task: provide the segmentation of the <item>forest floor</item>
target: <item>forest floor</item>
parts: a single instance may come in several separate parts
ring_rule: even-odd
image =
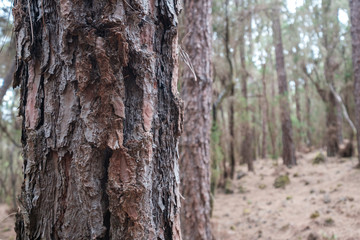
[[[255,173],[248,173],[246,166],[240,166],[237,170],[237,176],[246,175],[241,178],[233,181],[233,187],[234,193],[228,194],[218,192],[215,197],[212,221],[214,237],[218,240],[251,240],[255,239],[274,240],[331,240],[335,239],[342,240],[360,240],[360,170],[354,168],[357,163],[356,158],[327,158],[327,162],[313,166],[312,161],[320,151],[317,151],[298,157],[298,165],[290,169],[283,166],[279,159],[278,164],[272,160],[258,160],[254,162]],[[273,187],[274,179],[280,175],[288,175],[290,182],[285,189]]]
[[[213,233],[217,240],[251,240],[255,239],[274,240],[311,240],[360,240],[360,170],[353,167],[357,164],[356,158],[348,159],[328,158],[324,164],[313,165],[312,161],[319,152],[317,151],[298,157],[298,165],[290,169],[283,166],[278,159],[278,165],[272,160],[258,160],[254,162],[255,173],[248,173],[245,165],[237,169],[237,176],[246,175],[234,181],[233,186],[234,193],[228,194],[218,192],[215,197],[212,221],[213,227]],[[9,207],[0,204],[0,240],[8,240],[15,239],[14,226],[14,216],[9,211]],[[274,188],[273,184],[276,177],[284,174],[289,176],[290,182],[284,189]]]
[[[16,238],[14,228],[15,218],[14,214],[10,212],[10,210],[8,206],[4,204],[0,204],[0,240],[13,240]]]

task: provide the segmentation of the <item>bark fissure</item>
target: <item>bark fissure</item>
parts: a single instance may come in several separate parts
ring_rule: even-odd
[[[124,1],[97,2],[91,1],[32,2],[29,10],[26,0],[19,0],[14,3],[15,30],[17,38],[17,67],[14,85],[21,84],[21,100],[20,113],[23,117],[22,143],[24,147],[24,182],[20,199],[22,212],[18,215],[17,231],[19,239],[180,239],[178,185],[177,146],[182,124],[182,112],[181,103],[177,96],[177,17],[179,9],[176,3],[166,1],[150,2],[132,1],[130,6]]]

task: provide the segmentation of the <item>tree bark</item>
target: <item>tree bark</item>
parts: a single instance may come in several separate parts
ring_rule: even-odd
[[[132,1],[131,5],[126,1],[39,1],[15,0],[13,10],[17,45],[15,85],[21,84],[21,95],[20,114],[23,118],[22,138],[24,165],[24,179],[20,200],[20,210],[17,216],[16,230],[18,239],[181,239],[180,216],[179,178],[177,156],[177,146],[182,126],[182,106],[177,94],[177,24],[178,6],[169,1],[150,2]]]
[[[182,83],[181,92],[185,107],[184,112],[184,130],[181,140],[181,156],[180,160],[181,178],[181,192],[184,199],[182,202],[181,221],[182,235],[184,240],[211,240],[210,211],[211,213],[210,202],[210,138],[211,116],[212,81],[211,74],[211,0],[202,0],[198,1],[188,0],[184,0],[184,25],[190,30],[183,42],[185,49],[189,56],[196,75],[196,80],[193,72],[188,68],[183,69],[182,74]]]
[[[339,149],[338,134],[338,119],[337,102],[334,95],[332,94],[330,90],[327,92],[326,111],[326,115],[327,137],[327,156],[336,156],[337,153]]]
[[[263,66],[262,71],[263,71],[262,76],[262,94],[263,94],[261,103],[262,113],[262,143],[261,156],[263,159],[266,158],[267,148],[267,128],[269,120],[269,105],[267,95],[267,90],[266,77],[265,79],[266,73],[266,62]]]
[[[234,100],[235,88],[234,84],[231,84],[233,81],[234,73],[233,66],[231,58],[230,49],[230,30],[229,7],[229,0],[226,0],[225,3],[225,42],[226,58],[228,62],[229,66],[228,82],[229,80],[230,84],[230,88],[229,95],[230,99],[229,106],[229,126],[230,144],[229,148],[230,170],[230,178],[233,179],[235,175],[235,160],[234,137],[234,124],[235,120],[234,105]]]
[[[306,110],[306,128],[307,142],[306,140],[307,147],[308,147],[312,146],[313,142],[312,137],[312,132],[311,113],[311,101],[309,95],[309,88],[308,79],[305,79],[304,89],[305,91]]]
[[[360,17],[360,2],[355,0],[350,0],[350,8],[351,12],[350,16],[351,22],[352,49],[352,54],[354,77],[354,89],[355,107],[356,123],[355,123],[357,130],[357,134],[356,139],[357,137],[358,162],[358,166],[360,166],[360,109]]]
[[[240,23],[239,46],[240,53],[241,73],[241,90],[244,101],[244,109],[243,114],[244,118],[242,124],[242,128],[243,138],[241,146],[241,152],[242,162],[246,162],[248,166],[248,171],[254,171],[253,165],[252,152],[253,151],[252,144],[252,140],[254,136],[252,136],[250,124],[250,115],[248,103],[248,94],[247,87],[248,73],[246,68],[245,51],[245,44],[246,24],[244,11],[245,5],[244,0],[241,3],[241,8],[242,8],[240,16],[241,21]]]
[[[290,115],[290,109],[288,97],[288,90],[284,60],[282,40],[281,34],[280,17],[280,11],[277,7],[273,13],[273,33],[275,49],[276,59],[276,67],[278,78],[278,82],[280,98],[281,114],[282,138],[283,146],[283,150],[282,155],[284,164],[289,167],[296,165],[295,150],[293,139],[292,126]]]
[[[268,118],[272,120],[268,122],[268,128],[271,141],[272,157],[274,159],[278,157],[277,148],[277,139],[278,135],[277,134],[278,128],[277,124],[278,120],[277,117],[278,113],[278,109],[277,107],[278,105],[276,100],[277,98],[276,87],[276,81],[273,74],[271,74],[271,80],[270,84],[271,88],[271,101],[269,105],[267,106],[271,107],[271,111]],[[267,53],[269,56],[269,65],[273,67],[272,52],[268,49]]]

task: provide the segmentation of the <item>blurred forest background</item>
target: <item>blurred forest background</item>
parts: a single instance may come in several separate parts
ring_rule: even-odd
[[[281,164],[283,145],[281,122],[281,112],[284,107],[283,98],[288,99],[293,141],[296,156],[319,149],[326,149],[328,156],[334,156],[338,154],[353,155],[342,152],[347,148],[355,149],[355,133],[354,129],[355,111],[350,19],[349,1],[345,0],[285,0],[280,2],[273,0],[212,0],[212,73],[213,81],[212,104],[211,149],[211,185],[212,197],[216,196],[217,188],[221,192],[234,192],[233,179],[243,177],[235,169],[243,163],[249,171],[254,171],[254,164],[261,159],[266,159],[274,165]],[[20,189],[22,165],[20,137],[21,133],[21,122],[18,118],[19,91],[10,87],[14,68],[15,43],[12,28],[11,1],[0,1],[0,45],[1,49],[0,64],[0,99],[1,103],[0,122],[0,203],[5,203],[16,209],[16,197]],[[279,94],[277,74],[274,28],[273,22],[280,19],[288,89],[284,94]],[[179,25],[180,45],[189,30],[186,25]],[[296,161],[286,164],[292,167]],[[182,68],[188,67],[183,61]],[[274,11],[274,6],[281,11]],[[187,59],[185,50],[183,58]]]

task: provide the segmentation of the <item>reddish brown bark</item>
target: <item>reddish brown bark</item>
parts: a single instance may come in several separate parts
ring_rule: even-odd
[[[360,165],[360,109],[360,2],[355,0],[350,0],[351,17],[351,25],[352,47],[352,53],[354,77],[354,89],[355,107],[356,123],[355,123],[357,130],[357,145],[358,155],[359,167]]]
[[[181,129],[182,110],[177,91],[177,18],[179,8],[169,1],[149,2],[131,1],[131,5],[126,1],[38,1],[16,0],[14,4],[15,33],[17,38],[17,69],[15,75],[15,86],[21,84],[21,100],[20,113],[23,118],[23,129],[22,136],[24,164],[24,177],[16,229],[18,239],[181,239],[179,210],[180,206],[177,144]]]
[[[276,67],[278,78],[278,82],[280,98],[281,114],[282,140],[283,146],[283,150],[282,155],[284,164],[290,167],[291,166],[296,165],[295,150],[293,139],[292,126],[290,115],[290,109],[288,97],[288,90],[284,60],[282,40],[281,34],[280,15],[280,10],[276,8],[273,12],[273,35],[275,48],[276,60]]]
[[[181,179],[181,192],[183,197],[181,213],[181,223],[182,235],[184,240],[211,240],[210,211],[210,139],[211,115],[212,82],[211,73],[211,0],[201,0],[197,1],[189,0],[184,0],[184,24],[189,31],[183,42],[185,49],[189,56],[194,70],[194,74],[189,68],[184,68],[182,72],[182,80],[181,93],[184,100],[184,130],[181,140],[181,155],[180,159]]]

